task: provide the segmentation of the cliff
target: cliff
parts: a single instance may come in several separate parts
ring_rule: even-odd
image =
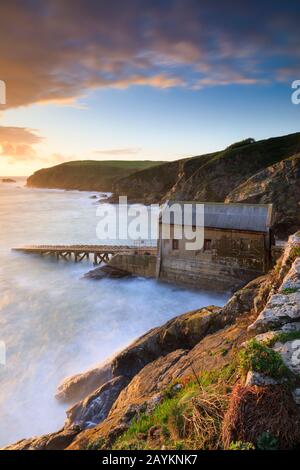
[[[300,225],[300,208],[299,204],[300,198],[300,154],[297,154],[276,164],[272,165],[257,173],[233,190],[226,198],[225,202],[258,203],[272,203],[275,212],[274,225],[274,229],[276,233],[282,236],[289,234],[294,233]]]
[[[253,281],[236,293],[222,309],[212,306],[181,315],[148,332],[106,364],[65,380],[58,388],[57,399],[74,403],[67,412],[67,417],[63,430],[42,437],[23,440],[7,448],[12,450],[61,449],[225,449],[283,449],[300,448],[300,390],[299,375],[300,311],[300,233],[290,237],[285,253],[270,273]]]
[[[114,192],[108,202],[118,202],[119,196],[127,196],[129,202],[136,202],[148,204],[160,203],[168,199],[185,200],[193,200],[205,202],[265,202],[274,204],[275,212],[275,234],[281,237],[286,237],[297,229],[300,220],[298,200],[300,183],[299,176],[300,132],[289,135],[263,140],[256,142],[250,139],[236,143],[221,151],[170,162],[135,161],[137,162],[114,161],[97,162],[93,161],[71,162],[38,171],[28,178],[27,185],[34,187],[72,189]]]
[[[145,161],[75,161],[65,163],[49,168],[42,169],[36,172],[27,179],[27,186],[31,187],[75,190],[96,191],[111,192],[113,188],[113,184],[119,179],[146,168],[150,168],[161,164],[163,162]]]
[[[222,151],[169,163],[133,174],[128,177],[120,179],[114,184],[112,202],[117,201],[119,195],[127,195],[129,201],[142,202],[147,204],[172,199],[189,201],[194,200],[205,202],[267,202],[273,203],[276,212],[275,233],[281,236],[286,236],[294,231],[299,225],[299,208],[297,201],[300,186],[299,171],[300,133],[254,142],[249,140],[233,145]]]

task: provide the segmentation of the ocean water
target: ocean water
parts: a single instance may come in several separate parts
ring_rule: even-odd
[[[10,248],[28,244],[45,244],[100,243],[96,236],[96,227],[99,219],[96,215],[97,203],[89,197],[94,193],[30,189],[24,187],[24,180],[18,178],[16,184],[5,184],[0,182],[0,341],[6,348],[6,363],[0,366],[0,447],[21,439],[54,431],[64,424],[66,407],[55,400],[54,396],[57,385],[65,377],[82,371],[106,359],[152,327],[160,325],[169,319],[181,313],[210,304],[223,305],[229,296],[185,289],[140,278],[113,280],[105,279],[97,282],[82,279],[83,274],[93,267],[87,262],[77,264],[13,252]]]

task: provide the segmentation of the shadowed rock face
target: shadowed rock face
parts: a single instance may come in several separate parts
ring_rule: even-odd
[[[81,374],[77,374],[73,376],[66,378],[58,387],[55,396],[55,398],[62,402],[71,403],[81,400],[100,387],[110,380],[112,379],[112,372],[110,363],[108,363],[89,370]]]
[[[300,208],[299,204],[300,198],[300,154],[282,161],[263,170],[256,174],[236,188],[227,196],[225,202],[256,203],[272,203],[275,211],[274,226],[274,231],[280,236],[285,236],[294,232],[299,228],[300,222]]]
[[[127,195],[130,202],[142,202],[148,204],[160,202],[170,199],[190,201],[215,202],[250,202],[273,203],[276,210],[275,233],[281,236],[285,236],[295,231],[300,221],[300,214],[298,205],[300,188],[299,177],[300,133],[290,135],[269,139],[236,147],[231,147],[219,152],[198,156],[164,164],[158,167],[138,172],[118,181],[113,188],[114,194],[111,201],[116,203],[119,195]]]
[[[121,376],[113,379],[107,382],[81,402],[77,403],[67,411],[67,416],[66,427],[74,426],[79,426],[82,428],[88,428],[94,426],[106,418],[113,404],[117,398],[121,390],[128,384],[128,378]]]

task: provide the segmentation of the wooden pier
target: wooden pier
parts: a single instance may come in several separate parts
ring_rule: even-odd
[[[157,251],[157,248],[152,246],[138,246],[106,245],[34,245],[17,248],[13,248],[13,251],[16,251],[29,254],[38,254],[44,256],[49,256],[56,257],[57,260],[62,259],[67,261],[72,260],[79,262],[92,257],[95,265],[98,265],[102,263],[107,263],[114,255],[121,254],[147,254],[156,255]]]

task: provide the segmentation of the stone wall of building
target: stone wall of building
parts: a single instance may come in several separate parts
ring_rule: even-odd
[[[235,290],[255,278],[268,271],[270,264],[269,238],[262,233],[257,233],[212,229],[205,229],[204,239],[209,242],[209,249],[195,250],[186,250],[186,244],[189,240],[182,239],[177,241],[177,249],[173,249],[172,236],[171,232],[171,239],[162,240],[161,244],[160,279],[170,282],[202,288],[222,291],[227,290]]]
[[[156,277],[156,266],[157,260],[156,256],[152,255],[140,255],[142,254],[134,255],[126,255],[118,254],[112,258],[109,264],[117,268],[128,272],[134,275],[146,277]]]

